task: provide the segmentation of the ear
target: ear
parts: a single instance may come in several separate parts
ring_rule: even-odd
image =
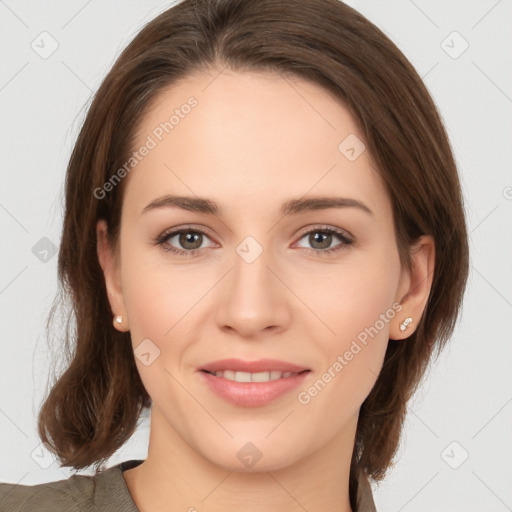
[[[412,262],[412,267],[410,271],[403,268],[397,294],[396,301],[402,304],[402,310],[398,312],[393,323],[391,324],[389,336],[391,339],[398,340],[404,339],[410,336],[415,330],[420,321],[426,306],[429,296],[433,280],[435,261],[435,244],[433,239],[429,234],[421,237],[411,250]],[[406,318],[411,318],[412,320],[403,332],[400,328],[400,324],[402,324]]]
[[[125,332],[129,330],[128,321],[121,284],[120,275],[120,267],[118,259],[109,242],[107,234],[108,232],[108,226],[105,220],[99,220],[97,224],[97,252],[100,265],[104,275],[108,298],[112,312],[115,317],[122,315],[122,322],[113,322],[114,327],[121,332]]]

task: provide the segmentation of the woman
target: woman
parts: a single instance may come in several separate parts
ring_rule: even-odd
[[[2,510],[236,510],[375,511],[369,481],[381,481],[396,452],[407,403],[432,355],[449,339],[459,313],[468,271],[468,248],[462,194],[449,141],[433,101],[411,64],[384,34],[356,11],[336,0],[295,0],[287,2],[228,0],[184,1],[151,21],[121,54],[96,94],[78,138],[67,169],[65,218],[59,257],[59,278],[73,305],[77,331],[67,336],[77,347],[68,368],[53,387],[39,414],[39,434],[65,466],[79,469],[94,465],[97,474],[34,486],[0,484]],[[152,407],[148,458],[104,469],[104,463],[131,437],[142,409]]]

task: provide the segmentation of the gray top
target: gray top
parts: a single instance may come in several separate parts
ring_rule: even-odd
[[[114,466],[101,472],[94,476],[80,475],[75,475],[63,480],[35,485],[27,485],[0,483],[0,512],[140,512],[133,500],[126,485],[122,472],[137,466],[144,460],[129,460]],[[375,512],[375,507],[369,482],[365,481],[360,484],[360,506],[357,512]]]

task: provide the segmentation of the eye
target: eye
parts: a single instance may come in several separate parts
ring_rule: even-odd
[[[188,226],[187,228],[175,229],[169,232],[165,232],[156,239],[155,243],[161,246],[164,251],[185,257],[194,257],[199,255],[202,249],[214,246],[215,245],[204,246],[205,239],[209,239],[208,234],[201,229]],[[321,226],[315,226],[314,228],[303,233],[299,241],[307,238],[307,242],[311,245],[311,248],[299,246],[317,255],[324,255],[333,253],[345,249],[355,241],[348,233],[336,228]],[[331,245],[336,238],[341,242],[333,247]]]
[[[188,227],[185,229],[179,229],[164,233],[157,238],[156,243],[161,246],[164,251],[179,255],[179,256],[192,257],[196,256],[200,249],[206,248],[203,244],[205,237],[209,238],[206,232],[200,229]]]
[[[300,240],[307,238],[307,242],[313,247],[310,248],[304,247],[315,254],[326,255],[345,249],[354,242],[353,238],[345,232],[336,228],[320,226],[316,226],[303,234]],[[332,247],[330,246],[336,238],[342,242]]]

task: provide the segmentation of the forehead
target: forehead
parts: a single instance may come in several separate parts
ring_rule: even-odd
[[[124,199],[132,203],[140,210],[151,200],[166,193],[177,193],[215,198],[224,205],[225,201],[245,207],[257,203],[260,208],[276,208],[286,199],[312,194],[349,196],[371,204],[374,211],[382,213],[390,207],[381,178],[373,167],[368,151],[363,150],[364,139],[357,123],[343,103],[321,87],[296,77],[283,77],[277,74],[265,73],[223,71],[196,73],[172,85],[157,95],[139,124],[133,150],[146,146],[151,148],[130,173]],[[346,152],[348,146],[355,148],[357,158]]]

